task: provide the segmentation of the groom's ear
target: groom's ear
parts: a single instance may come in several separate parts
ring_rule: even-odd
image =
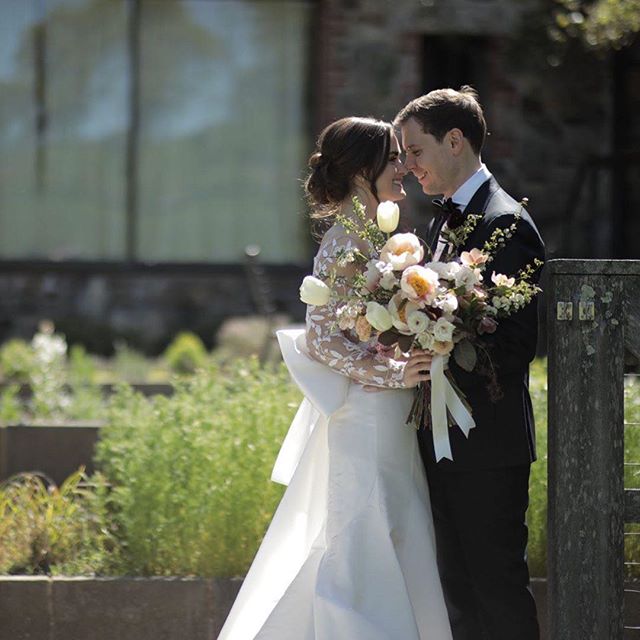
[[[458,155],[463,152],[465,138],[463,132],[457,128],[453,128],[446,133],[444,142],[451,150],[454,156]]]

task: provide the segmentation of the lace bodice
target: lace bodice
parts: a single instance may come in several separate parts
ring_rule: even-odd
[[[308,306],[306,318],[307,334],[307,343],[310,354],[316,359],[360,384],[391,388],[402,388],[405,363],[380,354],[370,345],[352,340],[338,326],[338,317],[337,310],[342,304],[332,299],[326,306]],[[368,255],[369,250],[358,237],[351,236],[341,225],[334,225],[325,234],[314,262],[314,275],[319,278],[331,272],[345,277],[349,283],[355,272],[354,265],[337,260],[340,252],[358,249]],[[349,294],[348,285],[336,283],[334,287],[341,296]]]

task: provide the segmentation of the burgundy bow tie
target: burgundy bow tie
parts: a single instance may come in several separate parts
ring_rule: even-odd
[[[448,227],[451,229],[459,227],[464,221],[465,217],[464,213],[457,207],[461,206],[453,202],[451,198],[442,199],[438,198],[431,201],[440,211],[442,216],[444,216]]]

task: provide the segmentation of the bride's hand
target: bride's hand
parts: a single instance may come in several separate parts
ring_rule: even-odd
[[[430,375],[429,371],[434,354],[428,352],[419,350],[411,353],[406,365],[403,380],[405,387],[410,388],[417,386],[420,382],[424,382],[430,380]]]

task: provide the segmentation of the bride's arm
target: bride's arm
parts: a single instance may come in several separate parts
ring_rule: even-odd
[[[406,362],[393,359],[369,350],[363,343],[355,343],[348,339],[339,328],[337,322],[337,309],[341,303],[333,300],[325,306],[309,306],[307,312],[307,344],[310,354],[316,359],[360,384],[389,388],[402,388],[406,386],[404,379]],[[316,259],[314,274],[319,275],[323,273],[334,272],[350,281],[354,273],[353,265],[337,266],[336,255],[339,251],[357,248],[356,241],[347,235],[328,232],[323,241]],[[334,287],[340,296],[349,294],[349,290],[345,284],[336,283]]]

